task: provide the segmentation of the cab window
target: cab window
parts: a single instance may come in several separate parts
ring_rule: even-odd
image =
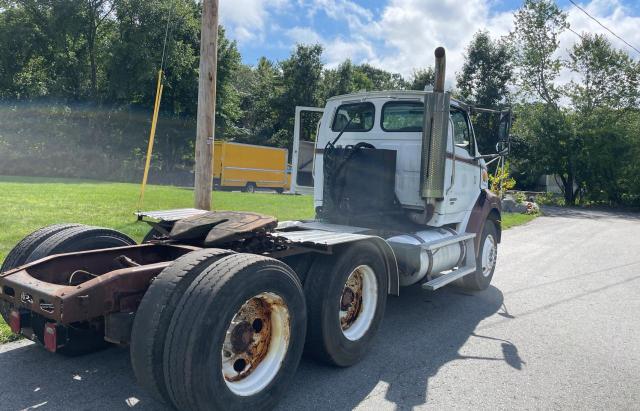
[[[384,105],[382,111],[382,119],[381,121],[382,129],[389,132],[422,132],[424,120],[424,104],[420,102],[389,102]]]
[[[453,127],[454,137],[454,142],[456,146],[467,150],[471,155],[472,151],[471,131],[470,131],[466,113],[457,109],[453,109],[455,110],[451,110],[451,119]]]
[[[339,106],[334,119],[332,127],[332,131],[336,132],[340,132],[343,130],[353,132],[363,132],[370,131],[373,127],[375,116],[375,106],[371,103],[356,103],[352,104],[346,104]]]

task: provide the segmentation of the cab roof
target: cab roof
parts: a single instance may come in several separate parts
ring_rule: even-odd
[[[391,100],[398,99],[416,99],[423,100],[426,95],[433,93],[430,91],[404,90],[386,90],[382,91],[364,91],[331,97],[327,102],[339,102],[343,104],[351,102],[358,102],[375,99],[387,99]],[[456,99],[451,98],[451,102],[455,105],[468,110],[469,106],[468,104]]]

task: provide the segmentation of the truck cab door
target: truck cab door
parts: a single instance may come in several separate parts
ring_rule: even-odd
[[[449,147],[447,157],[447,189],[445,199],[445,211],[447,218],[459,221],[473,207],[480,191],[481,168],[475,157],[476,147],[468,116],[465,111],[452,107],[450,114],[450,131],[452,137],[449,141]]]
[[[314,161],[316,146],[316,138],[320,125],[319,120],[313,121],[324,113],[324,109],[313,107],[296,107],[292,161],[291,192],[298,194],[313,194],[314,186],[314,179],[313,175],[314,167]]]

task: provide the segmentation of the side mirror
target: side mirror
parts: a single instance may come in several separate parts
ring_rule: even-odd
[[[509,154],[510,152],[511,147],[510,141],[499,141],[496,145],[496,152],[498,155],[505,156]]]
[[[505,143],[508,145],[510,140],[510,134],[512,119],[512,113],[510,109],[509,111],[501,112],[500,115],[500,120],[498,132],[498,144]]]

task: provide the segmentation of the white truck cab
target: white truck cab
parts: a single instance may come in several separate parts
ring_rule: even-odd
[[[383,239],[392,249],[398,269],[398,279],[389,283],[401,286],[410,285],[425,279],[424,288],[433,290],[455,281],[462,281],[474,290],[488,287],[494,268],[501,235],[501,210],[499,198],[488,189],[488,160],[503,159],[508,152],[511,111],[476,107],[455,99],[444,88],[444,50],[436,51],[436,84],[433,91],[383,91],[361,92],[330,98],[324,108],[297,107],[296,114],[292,185],[294,192],[313,193],[317,220],[300,223],[297,229],[320,230],[320,236],[334,232],[372,235]],[[496,154],[480,153],[471,119],[474,113],[499,114]],[[314,139],[301,141],[302,115],[306,112],[322,113]],[[393,295],[398,289],[390,286]]]
[[[403,208],[410,212],[423,213],[425,202],[420,193],[425,96],[428,92],[410,91],[382,91],[378,92],[364,92],[334,97],[329,100],[324,110],[315,147],[314,182],[314,203],[317,208],[323,206],[323,151],[326,145],[343,132],[338,144],[344,147],[364,142],[368,143],[376,148],[396,151],[395,192]],[[447,139],[445,173],[445,194],[443,200],[434,203],[435,209],[427,225],[438,227],[450,224],[460,224],[467,219],[482,190],[488,188],[488,177],[484,159],[477,158],[478,150],[466,105],[452,99],[447,127]]]

